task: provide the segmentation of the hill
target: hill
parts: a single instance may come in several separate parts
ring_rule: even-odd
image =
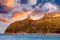
[[[45,15],[42,19],[38,20],[32,20],[28,17],[27,19],[21,21],[17,21],[9,25],[5,32],[6,35],[7,33],[10,34],[11,33],[18,34],[23,33],[21,34],[28,33],[40,33],[38,34],[45,33],[60,33],[60,16],[54,15],[51,16],[50,14],[47,15],[46,13]],[[53,14],[56,13],[54,14],[59,14],[59,12],[53,12]]]

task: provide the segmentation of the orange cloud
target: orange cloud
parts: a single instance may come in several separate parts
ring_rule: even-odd
[[[26,12],[22,11],[18,11],[14,12],[14,13],[12,17],[13,18],[23,18],[26,14]]]
[[[12,18],[12,22],[20,20],[24,20],[24,19],[28,17],[26,16],[28,16],[26,11],[18,11],[14,12],[11,18]]]
[[[14,5],[14,0],[5,0],[3,4],[4,5],[10,7],[13,5]]]
[[[0,21],[4,22],[8,22],[8,19],[6,18],[0,17]]]
[[[33,11],[34,10],[30,11],[22,10],[20,11],[15,11],[12,16],[12,22],[20,20],[24,20],[24,19],[28,18],[28,15],[31,19],[32,20],[37,20],[41,19],[44,15],[40,14],[40,12],[36,12],[35,10]]]

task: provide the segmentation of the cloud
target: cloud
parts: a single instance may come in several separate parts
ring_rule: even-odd
[[[0,17],[0,21],[4,22],[8,22],[8,19],[6,18]]]
[[[29,17],[31,17],[31,20],[36,20],[40,19],[45,15],[39,11],[41,10],[35,9],[30,10],[32,11],[27,11],[27,9],[23,9],[19,11],[15,11],[12,16],[11,19],[12,17],[12,22],[17,21],[23,20]]]
[[[27,12],[21,11],[18,11],[14,12],[14,14],[12,16],[13,19],[18,20],[22,20],[26,18],[27,14]]]
[[[30,14],[31,19],[33,20],[37,20],[41,19],[44,15],[41,11],[40,9],[34,9]]]
[[[24,4],[23,5],[22,4],[15,7],[12,11],[12,12],[9,13],[9,16],[12,16],[12,17],[10,17],[11,20],[10,21],[13,20],[13,21],[16,21],[17,20],[18,21],[18,20],[22,20],[28,17],[27,16],[30,16],[32,20],[33,19],[33,20],[38,20],[38,19],[41,19],[43,16],[45,12],[53,12],[53,11],[56,11],[58,9],[57,6],[51,3],[46,3],[44,5],[42,5],[42,7],[38,7],[38,8],[33,8],[28,5]],[[37,0],[34,0],[34,1],[33,0],[28,0],[28,1],[33,3],[33,2],[36,3]],[[25,13],[24,8],[27,10]],[[1,18],[1,20],[4,20]],[[33,9],[33,10],[30,9]],[[33,10],[35,10],[33,11]],[[33,13],[31,14],[31,13]],[[22,9],[23,9],[23,10]],[[29,13],[30,13],[30,14]]]
[[[0,5],[4,3],[2,2],[5,0],[0,0]]]
[[[28,5],[32,5],[30,6],[37,4],[37,0],[28,0]]]
[[[12,7],[14,4],[14,0],[5,0],[3,4],[4,5],[8,7]]]
[[[37,20],[41,19],[44,15],[42,15],[39,13],[35,14],[33,12],[30,16],[32,20]]]
[[[51,3],[45,3],[42,7],[43,10],[48,10],[48,12],[53,12],[58,10],[58,7],[55,5]]]
[[[5,14],[9,14],[7,13],[11,11],[11,8],[3,5],[0,5],[0,13]]]
[[[5,31],[10,24],[9,22],[0,22],[0,34],[5,32]]]

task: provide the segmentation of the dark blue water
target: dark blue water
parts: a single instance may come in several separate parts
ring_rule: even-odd
[[[12,35],[0,34],[0,40],[60,40],[60,35],[50,35],[38,34],[16,34]]]

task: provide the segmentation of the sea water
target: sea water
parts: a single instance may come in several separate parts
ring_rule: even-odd
[[[0,34],[0,40],[60,40],[60,35],[59,34],[57,35],[52,35],[40,34]]]

